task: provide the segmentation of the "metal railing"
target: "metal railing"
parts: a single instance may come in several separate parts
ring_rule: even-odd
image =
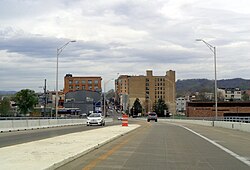
[[[223,121],[235,122],[250,123],[250,117],[225,117],[224,116]]]
[[[212,121],[222,121],[231,122],[235,122],[250,123],[250,117],[234,116],[228,117],[230,116],[225,116],[227,117],[217,117],[217,120],[215,120],[215,117],[184,117],[174,118],[176,119],[180,119],[193,120],[197,120]]]

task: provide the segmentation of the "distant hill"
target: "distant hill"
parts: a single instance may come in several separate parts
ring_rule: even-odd
[[[185,80],[177,80],[176,84],[176,88],[177,96],[182,96],[186,94],[197,92],[214,92],[214,80],[202,79],[187,79]],[[237,78],[233,79],[228,79],[218,80],[217,83],[218,88],[235,88],[237,87],[241,89],[242,90],[246,90],[250,89],[250,80],[248,80],[240,78]]]
[[[12,95],[18,92],[14,91],[0,91],[0,95]]]

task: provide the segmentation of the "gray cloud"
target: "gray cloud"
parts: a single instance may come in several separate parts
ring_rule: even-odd
[[[248,64],[250,40],[250,24],[249,2],[236,3],[235,1],[219,1],[191,0],[187,2],[183,0],[171,1],[160,0],[152,1],[129,0],[107,1],[99,0],[95,1],[87,0],[78,0],[70,1],[64,0],[46,1],[16,0],[10,1],[4,0],[0,2],[0,17],[1,21],[0,32],[0,73],[1,81],[0,90],[13,90],[22,88],[29,84],[32,89],[39,90],[38,86],[43,83],[44,78],[48,79],[49,88],[54,89],[56,60],[56,50],[70,40],[77,40],[77,42],[69,44],[59,56],[59,65],[60,87],[62,87],[63,76],[67,73],[79,75],[95,75],[102,76],[104,80],[115,77],[118,72],[122,74],[145,74],[145,69],[154,69],[155,74],[164,74],[167,69],[175,70],[177,74],[177,79],[198,78],[213,78],[213,55],[203,42],[196,42],[195,39],[202,38],[217,48],[218,78],[233,78],[238,77],[249,78],[249,68]],[[8,85],[10,80],[13,86]]]

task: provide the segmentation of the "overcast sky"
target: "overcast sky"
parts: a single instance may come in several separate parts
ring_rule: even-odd
[[[217,48],[217,71],[218,79],[242,78],[250,79],[249,57],[250,53],[250,0],[244,0],[127,0],[0,0],[0,90],[17,90],[28,88],[37,91],[43,91],[40,87],[44,85],[44,79],[47,79],[48,90],[55,90],[56,60],[56,50],[72,39],[78,41],[68,45],[59,56],[59,88],[63,90],[63,79],[65,74],[70,73],[74,76],[101,76],[105,82],[122,74],[137,75],[145,75],[146,69],[153,69],[153,75],[165,75],[166,70],[176,70],[176,80],[183,79],[203,78],[214,79],[214,61],[213,54],[204,43],[195,41],[199,37]],[[106,88],[114,87],[111,80]]]

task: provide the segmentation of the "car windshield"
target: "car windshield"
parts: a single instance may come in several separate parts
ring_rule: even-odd
[[[156,114],[154,113],[150,113],[149,116],[156,116]]]
[[[90,114],[89,117],[101,117],[101,114],[97,113],[93,113],[95,114]]]

